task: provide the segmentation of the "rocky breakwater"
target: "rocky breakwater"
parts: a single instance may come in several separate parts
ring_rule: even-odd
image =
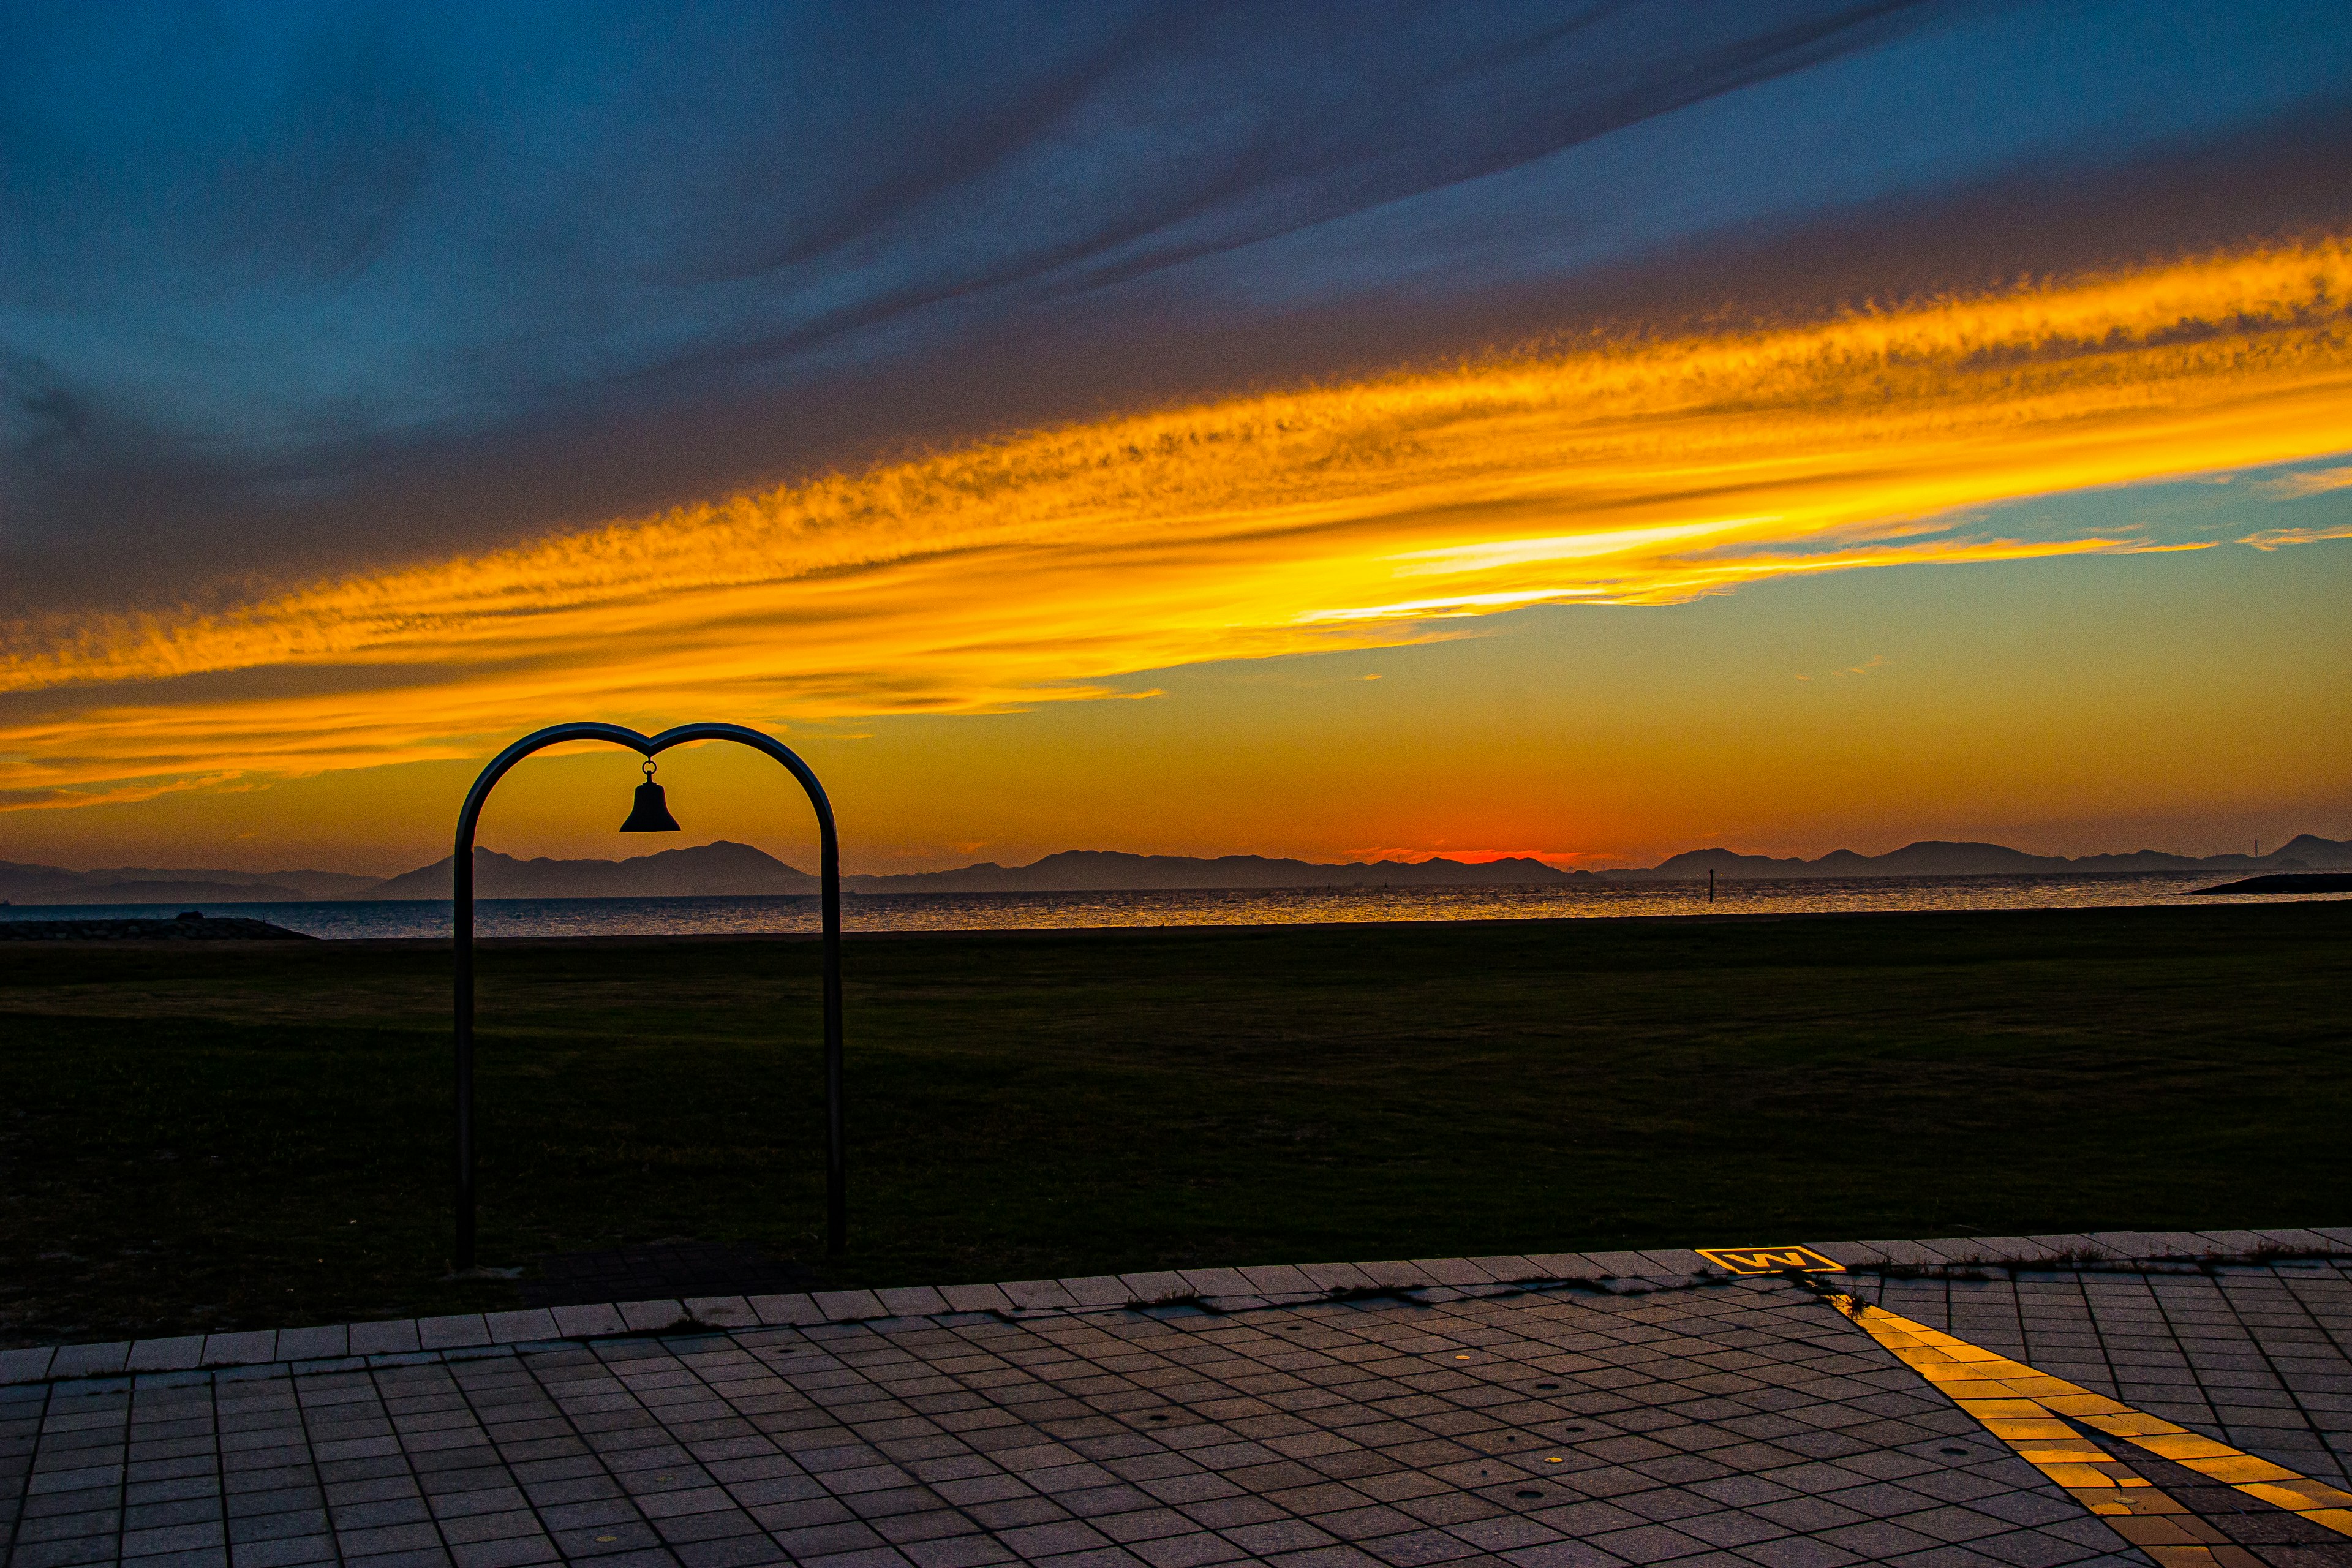
[[[2226,895],[2273,895],[2352,892],[2352,873],[2322,873],[2318,874],[2280,874],[2262,876],[2216,887],[2194,889],[2189,896]]]

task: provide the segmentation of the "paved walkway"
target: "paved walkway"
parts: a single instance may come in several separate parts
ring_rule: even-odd
[[[2352,1563],[2352,1231],[1826,1246],[1836,1261],[1907,1263],[1906,1276],[1726,1277],[1687,1253],[1601,1255],[1547,1282],[1538,1258],[1207,1272],[1228,1294],[1160,1276],[1160,1306],[1082,1300],[1139,1291],[1093,1281],[1039,1282],[925,1293],[761,1300],[809,1321],[761,1324],[759,1301],[684,1304],[740,1326],[675,1331],[683,1305],[585,1310],[636,1334],[478,1342],[535,1324],[450,1319],[407,1325],[407,1348],[357,1354],[383,1324],[249,1338],[10,1353],[0,1394],[0,1536],[12,1568],[88,1563],[460,1564],[471,1568],[590,1558],[612,1564],[1144,1564],[1698,1563]],[[230,1359],[246,1364],[135,1372],[132,1363]],[[2284,1247],[2344,1255],[2290,1262],[2259,1255]],[[2019,1268],[1971,1264],[1970,1254],[2014,1254]]]

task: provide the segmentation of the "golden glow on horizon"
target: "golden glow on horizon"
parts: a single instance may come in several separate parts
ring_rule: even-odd
[[[2021,497],[2305,459],[2352,446],[2352,242],[2330,239],[1773,330],[1592,347],[1061,427],[458,560],[297,587],[229,613],[150,611],[0,626],[0,805],[75,805],[225,768],[273,775],[463,755],[557,717],[659,724],[689,715],[761,722],[870,713],[983,711],[1105,690],[1110,677],[1192,662],[1421,640],[1456,618],[1540,603],[1669,604],[1789,574],[2159,548],[2126,533],[2015,540],[1954,526],[1955,512]],[[2246,542],[2287,543],[2325,532],[2276,529]]]

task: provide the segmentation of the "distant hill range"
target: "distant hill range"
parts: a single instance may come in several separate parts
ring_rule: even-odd
[[[316,870],[248,871],[131,868],[79,871],[54,867],[0,861],[0,901],[20,904],[78,905],[305,901],[356,896],[380,884],[381,879],[363,875]]]
[[[1139,890],[1396,886],[1517,885],[1597,879],[1592,872],[1562,872],[1538,860],[1522,858],[1472,863],[1440,858],[1419,862],[1390,860],[1330,864],[1245,855],[1206,858],[1139,855],[1110,851],[1064,851],[1019,868],[985,863],[947,871],[845,878],[845,885],[861,893]]]
[[[594,860],[518,859],[483,847],[475,850],[475,889],[477,898],[568,898],[764,895],[817,892],[818,879],[752,847],[725,840],[700,847],[668,850],[622,861]],[[446,900],[451,896],[454,857],[382,882],[355,896],[371,900]]]
[[[1491,885],[1594,879],[1591,873],[1564,873],[1532,858],[1475,864],[1445,861],[1329,865],[1245,856],[1205,859],[1069,850],[1021,868],[984,864],[940,872],[844,877],[845,889],[861,894],[1367,886]],[[702,847],[677,849],[623,861],[517,859],[486,849],[476,850],[476,892],[482,898],[633,897],[810,893],[818,890],[818,879],[749,846],[720,840]],[[369,900],[448,898],[452,862],[446,858],[355,894]]]
[[[1992,844],[1921,841],[1874,858],[1842,848],[1812,860],[1744,855],[1720,847],[1684,852],[1649,869],[1605,872],[1612,879],[1650,880],[1702,878],[1712,868],[1719,879],[1790,879],[2167,871],[2286,870],[2352,868],[2352,840],[2334,841],[2305,834],[2263,857],[2229,854],[2198,858],[2150,850],[2069,858],[2038,856]]]
[[[1874,857],[1842,849],[1811,860],[1746,855],[1717,847],[1680,853],[1653,868],[1565,872],[1532,858],[1321,863],[1253,856],[1205,858],[1067,850],[1017,868],[987,863],[945,871],[845,877],[845,889],[859,894],[1528,885],[1696,879],[1714,870],[1718,879],[1741,879],[2166,871],[2352,871],[2352,843],[2303,835],[2269,855],[2179,856],[2152,850],[2075,858],[2042,857],[1995,845],[1927,841]],[[19,904],[121,904],[268,902],[310,900],[442,900],[450,896],[451,860],[447,858],[389,879],[322,871],[247,872],[134,868],[87,871],[0,862],[0,900]],[[817,891],[817,879],[749,845],[719,841],[622,860],[520,859],[485,848],[476,850],[476,891],[481,898],[576,898],[805,894]]]

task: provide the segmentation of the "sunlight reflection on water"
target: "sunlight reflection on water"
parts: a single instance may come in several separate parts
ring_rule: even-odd
[[[2044,909],[2179,904],[2194,889],[2235,879],[2233,873],[2168,872],[2156,874],[1843,879],[1719,882],[1711,906],[1704,881],[1444,888],[1367,888],[847,895],[844,926],[850,931],[898,931],[1351,922]],[[798,933],[818,929],[817,900],[805,896],[481,900],[476,931],[484,938]],[[320,937],[343,939],[446,937],[451,931],[450,904],[446,900],[16,907],[0,912],[19,919],[152,917],[195,907],[210,916],[253,917]],[[2226,897],[2200,902],[2270,902],[2282,898],[2352,897],[2308,894]]]

